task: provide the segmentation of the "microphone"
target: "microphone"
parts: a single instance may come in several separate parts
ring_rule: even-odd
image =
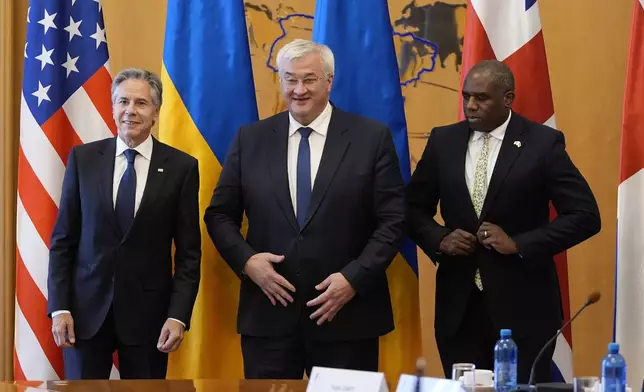
[[[424,373],[426,365],[426,361],[422,358],[418,358],[416,362],[416,379],[415,392],[421,392],[421,383],[423,376],[424,378]]]
[[[528,385],[528,389],[532,389],[529,387],[534,387],[534,381],[536,365],[538,364],[546,349],[551,346],[551,345],[563,331],[567,327],[571,324],[573,320],[579,316],[587,307],[598,302],[600,300],[601,296],[600,292],[594,290],[587,298],[583,306],[576,312],[574,316],[563,325],[557,332],[542,348],[538,354],[535,358],[532,365]]]

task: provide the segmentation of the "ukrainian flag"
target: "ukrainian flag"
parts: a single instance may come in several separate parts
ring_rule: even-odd
[[[316,0],[313,40],[328,45],[335,55],[335,73],[331,95],[331,101],[341,109],[378,120],[388,125],[391,130],[400,162],[403,177],[406,183],[411,179],[411,173],[406,122],[390,18],[386,0],[367,1],[363,0]],[[398,380],[401,373],[414,373],[415,363],[422,351],[419,306],[417,254],[415,245],[408,238],[397,257],[387,271],[394,314],[395,330],[380,340],[380,370],[385,372],[390,383]]]
[[[200,214],[203,216],[221,172],[227,150],[239,126],[258,120],[258,116],[247,34],[243,0],[168,0],[162,74],[164,89],[159,132],[160,140],[190,154],[199,160],[200,182]],[[202,219],[202,279],[189,331],[179,351],[170,355],[168,378],[224,378],[235,379],[244,378],[240,342],[236,329],[236,319],[239,289],[239,280],[217,252],[208,236]]]

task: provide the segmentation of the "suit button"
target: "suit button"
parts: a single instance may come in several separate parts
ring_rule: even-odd
[[[296,276],[300,276],[300,271],[296,271]]]
[[[303,235],[299,235],[298,240],[302,241],[304,238],[304,236]]]

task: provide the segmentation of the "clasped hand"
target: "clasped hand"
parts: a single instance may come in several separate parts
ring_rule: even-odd
[[[259,253],[252,256],[246,263],[244,267],[244,271],[248,277],[252,279],[254,283],[258,285],[274,306],[279,301],[283,306],[287,306],[288,302],[292,303],[293,299],[287,290],[293,293],[295,292],[295,287],[281,275],[276,272],[273,266],[274,263],[281,263],[284,259],[284,255],[277,255],[270,253]]]
[[[294,286],[285,278],[274,270],[273,264],[280,263],[284,260],[284,256],[270,253],[259,253],[252,256],[245,265],[244,272],[254,283],[258,285],[269,300],[274,306],[278,302],[285,306],[293,302],[293,297],[289,294],[296,291]],[[342,307],[355,296],[355,290],[341,273],[333,273],[314,288],[322,293],[307,303],[308,307],[320,306],[311,314],[310,319],[317,319],[317,325],[321,325],[326,321],[331,321]]]
[[[340,273],[333,273],[322,282],[315,286],[316,290],[323,292],[311,301],[307,302],[307,306],[310,307],[321,305],[310,317],[312,320],[318,318],[317,325],[321,325],[326,321],[331,321],[342,307],[355,296],[356,292],[344,276]]]
[[[440,252],[450,256],[467,256],[473,252],[477,242],[489,249],[493,249],[502,254],[506,255],[510,255],[518,253],[517,246],[515,242],[506,234],[502,228],[497,225],[487,222],[483,222],[479,228],[476,235],[474,235],[461,229],[456,229],[443,238],[440,244]]]

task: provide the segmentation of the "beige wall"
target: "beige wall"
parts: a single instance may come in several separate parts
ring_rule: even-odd
[[[155,0],[102,0],[103,5],[105,24],[107,34],[111,73],[114,75],[119,70],[129,67],[139,67],[148,69],[155,72],[160,73],[163,50],[166,12],[166,2]]]
[[[573,328],[575,373],[598,375],[601,357],[612,334],[615,245],[616,195],[618,172],[620,122],[632,0],[539,0],[548,57],[558,127],[566,133],[569,153],[591,185],[599,202],[603,220],[603,229],[599,235],[569,252],[571,307],[578,308],[593,288],[602,291],[602,301],[582,315]],[[3,173],[1,198],[4,214],[0,236],[3,240],[1,259],[3,277],[0,332],[0,369],[4,378],[11,374],[12,279],[14,238],[12,232],[15,201],[15,157],[20,81],[14,76],[21,73],[24,38],[23,16],[26,11],[27,0],[0,0],[0,10],[2,21],[0,41],[5,44],[0,52],[2,85],[1,96],[5,99],[0,106],[3,131],[1,168]],[[111,72],[130,66],[142,67],[159,72],[161,64],[166,3],[158,0],[103,0],[110,55]],[[421,263],[421,297],[424,349],[434,375],[440,372],[433,337],[433,266],[422,256]],[[411,134],[420,135],[433,126],[456,119],[456,92],[445,95],[438,105],[442,115],[428,120],[423,117],[422,104],[412,102],[413,110],[407,112]],[[312,13],[314,0],[283,1],[299,10]],[[422,151],[425,140],[421,137],[410,138],[412,156],[417,157]],[[261,116],[269,115],[275,109],[263,107],[260,101]],[[257,88],[273,89],[267,82]],[[273,6],[277,0],[262,1]]]
[[[591,185],[599,204],[602,217],[602,230],[599,235],[569,252],[569,270],[572,308],[580,307],[591,289],[601,290],[602,301],[587,311],[573,327],[575,371],[579,374],[599,374],[601,358],[607,350],[606,345],[612,337],[616,232],[616,218],[620,131],[630,24],[633,2],[621,0],[617,1],[581,0],[570,1],[542,0],[542,21],[551,76],[557,123],[567,136],[568,151]]]

